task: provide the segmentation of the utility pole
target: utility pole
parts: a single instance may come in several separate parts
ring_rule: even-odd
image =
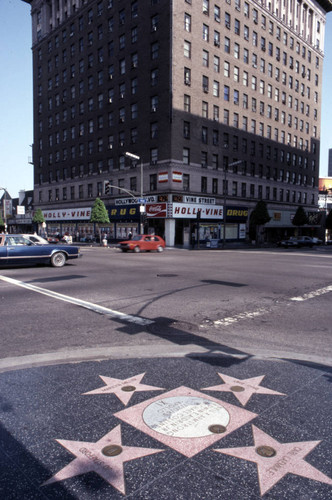
[[[143,195],[143,163],[141,157],[132,153],[128,152],[125,152],[125,156],[131,159],[136,161],[140,161],[140,194],[141,198],[140,199],[140,234],[144,234],[143,220],[143,216],[145,213],[145,205]]]

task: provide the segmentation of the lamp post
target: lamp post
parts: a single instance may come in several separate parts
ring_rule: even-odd
[[[2,187],[0,187],[0,190],[3,190],[4,192],[3,207],[4,219],[4,223],[5,233],[7,233],[7,227],[6,210],[6,199],[7,189]]]
[[[223,218],[224,225],[223,230],[223,237],[222,246],[223,250],[225,248],[226,240],[226,228],[227,210],[226,206],[227,200],[227,171],[229,167],[232,167],[240,164],[243,163],[243,160],[238,160],[240,161],[235,161],[229,164],[228,165],[226,170],[226,164],[224,167],[224,197]]]
[[[125,152],[125,156],[131,159],[136,161],[140,161],[140,195],[141,199],[140,204],[140,234],[144,234],[143,221],[143,215],[145,212],[145,206],[143,201],[143,163],[140,156],[134,154],[129,152]]]

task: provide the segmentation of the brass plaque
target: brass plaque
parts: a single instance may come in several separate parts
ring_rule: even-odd
[[[123,450],[121,446],[117,445],[108,445],[102,449],[102,453],[106,456],[111,457],[118,456]]]
[[[216,434],[220,434],[226,432],[226,430],[227,430],[225,426],[218,424],[212,424],[214,425],[210,425],[208,429],[209,429],[209,431]]]
[[[276,454],[276,450],[273,448],[269,446],[264,445],[256,448],[256,453],[263,457],[265,457],[270,458],[275,456]]]
[[[242,392],[246,389],[244,387],[235,385],[236,386],[232,386],[231,389],[234,392]]]
[[[136,390],[136,388],[137,387],[133,386],[127,385],[129,386],[123,386],[121,389],[122,391],[127,392],[132,392]]]

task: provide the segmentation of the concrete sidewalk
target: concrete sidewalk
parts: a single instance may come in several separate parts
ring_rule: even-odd
[[[0,402],[1,425],[0,444],[0,495],[2,499],[116,499],[127,498],[144,500],[195,499],[295,499],[327,500],[332,498],[332,413],[332,368],[289,360],[261,359],[250,356],[215,355],[192,353],[182,357],[151,357],[78,362],[11,370],[0,374],[1,397]]]

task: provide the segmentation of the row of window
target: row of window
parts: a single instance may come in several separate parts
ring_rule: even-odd
[[[321,21],[316,18],[314,26],[314,14],[312,9],[305,10],[305,15],[301,10],[301,2],[297,2],[295,13],[293,15],[293,9],[292,2],[290,2],[288,15],[291,20],[289,24],[291,28],[295,28],[297,32],[301,32],[301,35],[306,36],[308,41],[312,41],[311,25],[315,31],[315,38],[316,48],[319,48],[320,41],[319,36],[321,32]],[[260,30],[268,30],[269,34],[273,36],[275,31],[277,40],[281,41],[281,28],[277,25],[275,26],[274,22],[264,14],[260,12]],[[243,2],[243,11],[244,17],[248,19],[252,18],[255,25],[259,25],[259,11],[254,6],[250,11],[250,4],[247,2]],[[272,2],[265,2],[265,0],[261,0],[262,6],[268,9],[272,14],[272,8],[274,9],[273,14],[278,18],[281,13],[277,5],[272,5]],[[221,23],[221,10],[218,4],[213,4],[213,17],[215,22]],[[289,45],[292,50],[294,47],[294,38],[285,31],[283,31],[283,41],[284,45],[288,45],[288,35],[289,37]],[[202,0],[202,11],[205,16],[210,16],[210,0]],[[226,29],[231,29],[231,14],[225,11],[223,23]],[[241,13],[241,0],[235,0],[235,10]],[[234,20],[235,33],[239,35],[239,19]],[[302,49],[302,57],[306,58],[306,48],[303,44]],[[296,52],[300,54],[300,43],[296,42]],[[285,22],[286,13],[282,13],[282,18]],[[191,0],[185,0],[186,4],[192,4]],[[231,0],[226,0],[227,4],[231,5]],[[282,6],[285,7],[285,1]],[[212,9],[212,1],[211,3],[211,11]]]
[[[220,134],[218,129],[209,130],[207,126],[201,126],[201,140],[203,144],[210,144],[217,147],[222,146],[224,150],[230,148],[234,151],[241,151],[245,154],[249,153],[252,156],[256,155],[256,151],[261,158],[265,157],[268,161],[273,157],[274,160],[283,163],[285,160],[288,164],[292,161],[293,166],[308,167],[308,157],[300,154],[286,152],[282,149],[268,145],[264,145],[263,143],[258,143],[258,147],[256,149],[256,141],[248,139],[244,137],[240,138],[236,135],[230,135],[227,131]],[[183,137],[186,139],[191,139],[191,123],[188,121],[183,121]],[[311,152],[315,154],[316,152],[316,144],[314,141],[312,144]],[[195,130],[195,141],[197,138],[197,130]],[[295,142],[294,147],[299,146]],[[314,168],[315,163],[311,164]]]
[[[281,52],[279,47],[274,47],[270,41],[267,46],[267,54],[272,57],[275,54],[276,61],[281,63],[285,68],[288,67],[292,70],[295,69],[296,74],[301,74],[301,77],[309,81],[311,80],[311,69],[287,54],[287,52]],[[241,44],[234,42],[232,51],[231,39],[225,35],[224,40],[224,53],[228,54],[232,54],[235,59],[240,60],[241,58]],[[264,58],[260,58],[260,70],[265,73],[265,67],[267,67],[268,73],[269,76],[273,77],[273,67],[272,63],[266,63]],[[185,57],[190,59],[192,54],[192,45],[190,41],[185,39],[184,42],[184,57]],[[250,64],[250,50],[242,46],[243,54],[243,63]],[[252,52],[251,57],[252,66],[256,69],[258,66],[259,56],[254,52]],[[208,66],[209,58],[209,52],[205,49],[203,52],[203,66]],[[215,46],[220,47],[220,34],[215,31]],[[314,85],[319,86],[319,76],[317,72],[314,76]],[[218,55],[214,59],[214,70],[218,69]],[[265,42],[261,47],[265,53],[266,48]],[[276,73],[280,75],[280,69],[277,68]]]
[[[234,197],[239,197],[249,199],[262,199],[283,202],[302,204],[306,205],[308,200],[308,192],[265,186],[265,193],[263,193],[263,185],[250,184],[243,182],[240,183],[236,181],[229,182],[228,180],[222,182],[222,193],[220,190],[218,178],[211,178],[211,189],[209,189],[208,178],[202,175],[201,180],[201,193],[206,195],[210,193],[214,195],[223,194]],[[50,189],[47,192],[47,201],[50,202],[70,199],[72,201],[77,199],[82,200],[87,198],[92,199],[97,196],[101,196],[105,195],[103,182],[100,181],[95,184],[92,183],[75,186],[62,187],[60,199],[60,188]],[[157,190],[157,178],[156,174],[151,174],[149,180],[150,187],[149,192],[153,192]],[[135,192],[137,189],[137,178],[132,176],[129,180],[129,186],[130,190]],[[190,191],[190,176],[186,175],[184,191]],[[40,204],[44,201],[43,196],[44,192],[41,189],[38,193],[38,200]],[[125,179],[118,179],[118,186],[123,188],[125,185]],[[311,197],[311,204],[315,204],[315,196],[312,192]]]
[[[233,122],[230,121],[230,111],[223,107],[223,123],[256,134],[260,135],[284,144],[293,145],[302,149],[308,150],[309,146],[309,140],[302,137],[298,138],[295,133],[292,137],[292,133],[288,132],[287,133],[283,127],[280,131],[278,127],[273,128],[271,125],[267,125],[252,118],[251,119],[246,116],[242,116],[242,123],[240,123],[240,117],[239,113],[233,113]],[[297,117],[293,118],[290,114],[291,118],[287,117],[287,123],[292,127],[315,138],[318,138],[318,127],[314,124],[311,132],[309,122],[305,122]],[[211,118],[215,121],[220,121],[220,107],[217,105],[212,105],[206,101],[202,101],[201,116],[207,119]],[[183,108],[186,112],[191,113],[191,96],[185,93]],[[281,121],[286,123],[286,114],[279,113],[279,110],[274,110],[274,120],[280,116]],[[257,101],[252,101],[252,108],[256,111],[260,109],[261,114],[265,114],[264,108],[259,102],[259,108],[257,106]],[[267,116],[272,118],[272,107],[267,105]],[[248,106],[247,100],[243,106],[247,110]],[[212,107],[212,117],[210,111]]]

